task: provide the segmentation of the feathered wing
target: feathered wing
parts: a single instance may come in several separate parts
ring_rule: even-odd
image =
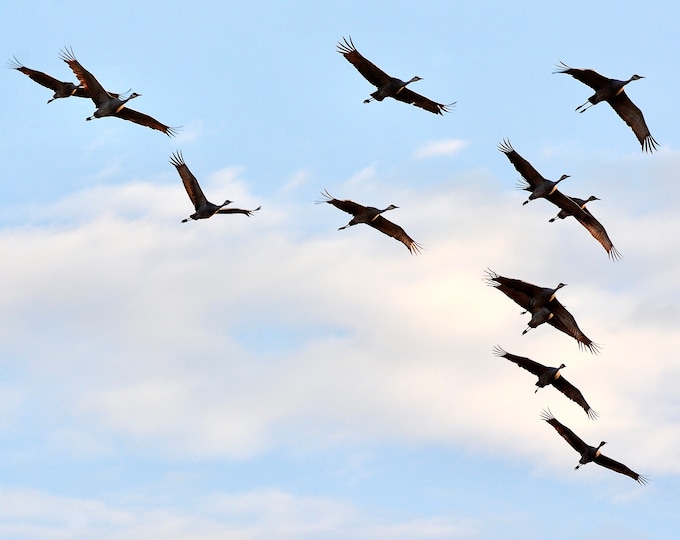
[[[237,208],[223,208],[219,209],[216,213],[221,214],[244,214],[250,217],[252,213],[259,211],[262,207],[260,206],[253,210],[249,210]]]
[[[563,210],[568,214],[573,216],[603,247],[606,250],[609,257],[614,260],[618,260],[622,257],[619,251],[615,248],[602,224],[595,218],[589,210],[581,206],[568,196],[556,189],[546,198],[551,202]]]
[[[572,68],[561,62],[556,66],[556,73],[562,73],[570,75],[577,80],[596,90],[609,82],[608,78],[591,69]]]
[[[373,220],[367,223],[367,224],[383,233],[396,239],[404,244],[412,254],[419,254],[422,248],[422,246],[416,242],[410,237],[407,235],[403,228],[397,225],[380,215]]]
[[[494,353],[498,356],[503,357],[524,369],[537,376],[540,376],[547,368],[543,365],[528,358],[512,354],[505,351],[497,345],[494,349]]]
[[[518,285],[530,285],[520,280],[510,278],[506,278],[497,274],[491,270],[487,270],[486,282],[499,290],[519,305],[525,310],[529,310],[531,299],[533,295],[528,293],[523,290],[517,288]]]
[[[379,87],[386,83],[391,77],[386,73],[358,52],[352,42],[350,36],[349,41],[343,37],[343,42],[339,42],[337,46],[338,52],[344,56],[362,75],[365,79],[375,86]]]
[[[589,418],[596,419],[598,415],[589,405],[578,388],[577,388],[562,376],[560,376],[552,382],[552,385],[567,397],[583,408]]]
[[[326,189],[321,193],[325,200],[318,201],[318,203],[326,203],[330,204],[343,211],[352,215],[356,215],[361,213],[365,211],[366,207],[360,204],[350,200],[341,200],[334,198]]]
[[[175,136],[177,133],[177,128],[173,128],[165,125],[148,115],[126,107],[122,107],[116,114],[118,117],[162,132],[169,136]]]
[[[442,115],[443,112],[450,112],[450,108],[456,103],[446,104],[440,104],[413,91],[405,87],[392,97],[403,102],[412,104],[433,113]]]
[[[197,212],[199,208],[206,206],[208,202],[200,187],[200,186],[196,178],[191,172],[185,163],[182,155],[180,151],[177,151],[171,156],[170,161],[173,166],[175,166],[182,180],[184,186],[191,201]]]
[[[641,145],[643,150],[650,153],[658,149],[658,144],[652,136],[647,126],[641,111],[630,99],[623,89],[618,95],[608,101],[610,105],[619,116],[631,128]]]
[[[526,182],[529,186],[522,186],[526,191],[531,191],[545,181],[545,180],[531,164],[519,154],[514,149],[508,140],[504,139],[499,145],[499,150],[504,153],[515,168]]]
[[[79,63],[70,49],[66,49],[61,52],[61,57],[70,67],[82,85],[86,88],[89,95],[97,107],[108,100],[111,96],[103,87],[94,76]]]
[[[541,413],[541,418],[548,423],[567,441],[569,445],[582,455],[588,449],[588,445],[581,439],[570,429],[558,421],[552,414],[548,408]]]
[[[575,214],[574,216],[590,233],[603,247],[606,251],[609,257],[614,260],[620,260],[622,256],[619,251],[615,248],[604,227],[587,209],[583,209],[585,216],[582,214]]]
[[[42,86],[55,91],[62,87],[66,83],[55,78],[43,72],[31,69],[24,66],[14,57],[8,64],[10,68],[17,70],[26,75],[32,80]]]
[[[591,340],[581,331],[572,315],[558,300],[554,299],[551,303],[549,307],[554,316],[547,321],[550,325],[563,332],[569,335],[578,341],[580,347],[586,347],[591,353],[596,354],[599,352],[599,346]]]
[[[627,466],[604,455],[601,454],[593,459],[594,462],[604,467],[619,473],[629,476],[641,484],[645,484],[648,482],[648,478],[633,471]]]

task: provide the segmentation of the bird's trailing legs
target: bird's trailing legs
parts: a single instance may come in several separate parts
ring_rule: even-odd
[[[574,110],[582,113],[593,105],[593,104],[588,101],[583,104],[579,106]]]

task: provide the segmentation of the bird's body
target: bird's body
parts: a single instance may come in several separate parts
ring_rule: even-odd
[[[503,277],[489,270],[486,279],[488,284],[498,289],[519,305],[532,314],[532,319],[529,324],[529,328],[534,328],[545,322],[577,340],[579,347],[584,347],[594,354],[599,352],[599,346],[591,340],[581,331],[572,315],[555,297],[555,292],[565,284],[560,284],[555,288],[541,287],[518,279]],[[522,333],[527,333],[528,329]]]
[[[504,153],[522,177],[523,181],[519,185],[520,188],[531,192],[527,200],[522,204],[526,204],[532,200],[539,198],[547,198],[557,190],[557,186],[560,182],[569,177],[569,175],[564,174],[556,181],[551,181],[546,179],[525,159],[515,151],[508,140],[503,140],[499,145],[499,150]]]
[[[347,225],[339,228],[341,230],[357,224],[364,223],[401,242],[408,248],[411,253],[419,254],[421,246],[406,234],[404,230],[399,226],[384,218],[381,214],[387,211],[398,208],[396,205],[390,205],[383,209],[365,206],[350,200],[340,200],[333,197],[326,191],[321,193],[325,200],[319,201],[328,203],[345,212],[353,215],[353,217]]]
[[[150,116],[131,109],[126,106],[128,101],[141,95],[133,92],[125,99],[106,91],[96,78],[77,61],[71,50],[63,50],[60,57],[69,65],[97,107],[93,115],[85,119],[90,120],[107,116],[115,116],[162,132],[169,136],[174,136],[177,129],[166,126]]]
[[[583,112],[592,106],[603,101],[607,102],[632,130],[642,146],[643,151],[652,152],[657,149],[658,144],[652,136],[647,126],[641,111],[630,99],[625,92],[624,87],[632,81],[645,78],[636,74],[632,75],[628,80],[611,79],[604,76],[591,69],[584,69],[572,68],[561,62],[557,67],[556,73],[562,73],[570,75],[576,79],[592,88],[595,92],[585,103],[576,108],[576,111]]]
[[[577,436],[572,430],[565,426],[556,419],[549,410],[544,410],[541,415],[541,419],[550,424],[581,456],[575,469],[590,462],[594,462],[604,467],[628,476],[632,478],[642,485],[648,482],[648,478],[633,471],[627,466],[608,457],[602,454],[600,449],[607,442],[603,441],[596,447],[590,446]]]
[[[528,358],[511,354],[496,346],[493,353],[498,356],[503,357],[538,377],[536,384],[536,392],[541,388],[551,385],[570,399],[575,402],[584,409],[589,418],[594,419],[599,415],[588,405],[581,392],[561,375],[560,370],[566,367],[563,363],[558,367],[551,367],[545,366]]]
[[[233,202],[227,199],[223,204],[219,205],[209,202],[203,193],[197,180],[188,168],[179,150],[171,155],[170,162],[177,170],[181,178],[188,195],[195,208],[195,213],[181,221],[184,223],[190,220],[206,219],[216,214],[243,214],[249,216],[254,212],[258,211],[261,207],[252,210],[248,210],[236,208],[227,209],[223,207]]]
[[[569,216],[573,216],[603,247],[607,252],[608,256],[613,260],[618,260],[622,257],[619,251],[615,248],[604,227],[592,214],[586,207],[587,203],[594,200],[599,200],[596,196],[591,196],[585,200],[567,196],[557,190],[547,198],[551,202],[560,208],[560,212],[556,216],[548,221],[552,222],[558,219],[564,219]]]
[[[371,94],[371,98],[364,101],[365,104],[372,100],[381,101],[387,97],[393,98],[403,102],[408,103],[440,115],[444,112],[449,112],[449,108],[456,103],[446,105],[437,103],[407,88],[410,83],[422,80],[417,75],[405,82],[389,75],[375,65],[358,52],[350,39],[343,38],[344,42],[338,43],[338,51],[372,84],[378,88]]]

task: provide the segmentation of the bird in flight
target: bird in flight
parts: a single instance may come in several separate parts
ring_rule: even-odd
[[[392,204],[383,209],[365,206],[350,200],[342,200],[336,199],[329,194],[327,190],[321,193],[325,200],[318,201],[318,203],[328,203],[345,212],[353,215],[353,217],[347,225],[339,228],[339,230],[361,223],[367,224],[383,233],[396,239],[404,244],[412,254],[418,254],[422,248],[420,245],[407,235],[403,228],[388,220],[381,215],[384,212],[398,208],[398,207]]]
[[[350,39],[343,38],[343,42],[337,43],[338,51],[360,72],[363,77],[377,88],[364,103],[368,103],[373,100],[380,101],[388,97],[419,107],[433,113],[440,115],[444,112],[448,112],[455,102],[447,105],[435,102],[409,89],[407,85],[423,79],[416,76],[405,82],[386,73],[358,52]]]
[[[632,81],[641,79],[645,77],[635,74],[627,80],[610,79],[591,69],[584,69],[572,68],[560,61],[554,73],[562,73],[570,75],[577,80],[591,87],[596,92],[584,103],[575,109],[579,112],[583,112],[592,106],[603,101],[607,102],[632,130],[640,143],[644,152],[651,152],[658,149],[658,144],[649,131],[641,111],[630,99],[623,88]]]

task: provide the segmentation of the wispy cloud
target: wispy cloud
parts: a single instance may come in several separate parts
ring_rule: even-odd
[[[448,155],[452,155],[458,152],[467,145],[467,141],[456,139],[449,139],[447,140],[431,141],[418,148],[413,154],[416,159],[424,159],[432,157]]]

